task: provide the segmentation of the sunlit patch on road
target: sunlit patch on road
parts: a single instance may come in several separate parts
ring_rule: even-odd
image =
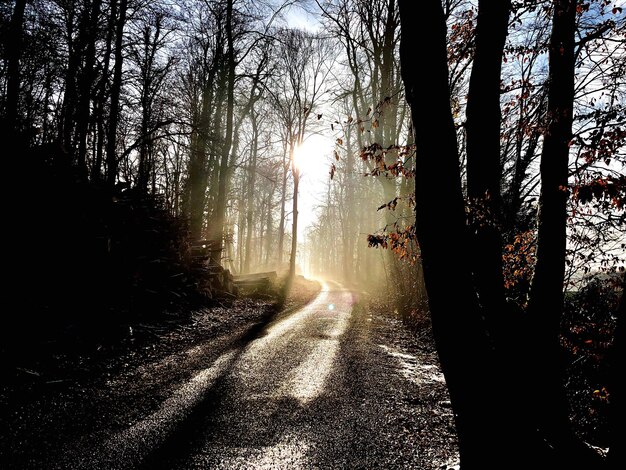
[[[308,442],[300,438],[293,436],[284,436],[281,441],[274,445],[252,450],[252,454],[250,456],[250,449],[246,448],[232,449],[239,450],[241,455],[235,457],[223,459],[220,463],[220,468],[237,469],[259,469],[257,470],[288,468],[308,468],[307,456],[310,446]]]
[[[293,377],[286,387],[286,394],[296,399],[303,404],[307,404],[319,396],[323,392],[327,379],[331,372],[339,349],[339,340],[320,340],[314,350],[310,353],[305,361],[297,368]]]
[[[417,384],[425,382],[436,382],[445,383],[445,379],[438,366],[431,364],[424,364],[419,362],[418,358],[412,355],[403,353],[387,346],[383,345],[379,345],[380,348],[398,361],[399,369],[402,375],[407,379]]]
[[[292,377],[286,384],[284,388],[287,395],[296,399],[301,403],[305,405],[312,401],[323,393],[328,378],[333,369],[340,347],[340,338],[346,331],[352,311],[352,300],[350,295],[343,293],[336,298],[341,301],[338,306],[334,303],[328,304],[328,311],[334,312],[332,316],[328,314],[318,317],[315,327],[319,335],[314,348],[294,372]]]
[[[266,344],[287,333],[290,332],[305,320],[307,316],[319,310],[321,305],[324,305],[327,301],[329,293],[328,285],[323,284],[321,293],[314,301],[294,314],[277,322],[269,327],[266,334],[254,342],[249,349],[258,349],[265,346]]]
[[[158,410],[127,429],[114,436],[104,444],[105,450],[103,455],[107,455],[115,462],[118,457],[130,462],[139,462],[146,456],[141,453],[151,448],[144,445],[147,441],[153,445],[158,445],[171,427],[182,421],[202,399],[207,390],[212,386],[215,381],[232,362],[237,352],[233,350],[220,356],[210,368],[202,370],[176,390],[173,395],[162,403]]]

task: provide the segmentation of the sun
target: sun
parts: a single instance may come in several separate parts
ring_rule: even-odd
[[[328,157],[332,150],[333,143],[329,138],[316,134],[311,134],[304,140],[302,144],[295,149],[294,156],[295,165],[304,177],[316,179],[328,174],[329,169],[328,161]]]

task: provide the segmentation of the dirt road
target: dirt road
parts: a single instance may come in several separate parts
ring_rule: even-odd
[[[433,354],[419,349],[410,333],[391,316],[377,317],[359,303],[359,295],[328,282],[312,303],[289,314],[283,315],[237,344],[219,351],[201,348],[186,353],[207,355],[206,367],[196,370],[185,380],[179,383],[147,414],[133,418],[115,430],[107,429],[86,435],[64,446],[63,450],[47,461],[47,468],[170,468],[174,469],[323,468],[403,468],[434,469],[451,464],[450,447],[453,442],[450,412],[445,394],[445,387]],[[153,367],[134,377],[155,381],[159,367]]]

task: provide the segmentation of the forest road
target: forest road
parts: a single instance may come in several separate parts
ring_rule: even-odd
[[[443,461],[435,462],[432,455],[424,455],[418,447],[419,422],[433,419],[432,410],[420,410],[415,404],[417,387],[435,383],[440,386],[442,378],[434,365],[420,364],[417,358],[395,349],[393,344],[380,344],[381,338],[375,331],[370,313],[359,304],[358,294],[333,283],[325,283],[321,292],[310,304],[290,314],[279,316],[260,333],[244,345],[221,354],[212,364],[185,383],[153,413],[124,430],[96,444],[83,443],[66,464],[73,468],[263,469],[332,468],[439,468]],[[437,412],[443,429],[448,429],[450,418],[445,409]]]

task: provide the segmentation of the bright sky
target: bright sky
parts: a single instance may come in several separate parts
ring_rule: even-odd
[[[307,229],[316,219],[316,209],[323,200],[329,176],[332,154],[334,147],[334,141],[329,137],[318,134],[309,134],[300,148],[295,151],[296,165],[301,169],[301,176],[299,198],[299,237],[302,242]]]
[[[306,29],[315,32],[319,30],[321,25],[319,21],[319,16],[311,14],[299,6],[294,4],[285,14],[285,22],[288,27]],[[316,6],[313,7],[317,10]]]
[[[304,235],[316,219],[316,209],[323,200],[329,176],[332,155],[335,143],[334,139],[330,134],[308,133],[300,149],[296,153],[297,164],[301,170],[301,177],[299,197],[299,228],[298,233],[300,242],[304,241]],[[319,18],[307,12],[298,6],[293,6],[285,15],[285,22],[288,27],[300,28],[312,31],[318,31],[320,27]]]

